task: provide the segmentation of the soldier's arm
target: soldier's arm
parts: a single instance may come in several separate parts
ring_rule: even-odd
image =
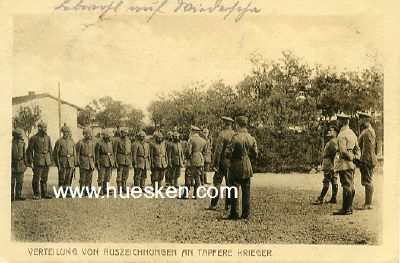
[[[26,151],[27,159],[27,165],[31,167],[32,167],[33,159],[33,152],[34,144],[34,140],[33,138],[35,137],[31,137],[28,142],[28,146]]]
[[[192,144],[192,140],[190,138],[188,141],[188,145],[187,152],[188,158],[191,158],[192,154],[192,146],[193,148]]]
[[[75,142],[73,145],[74,162],[74,165],[77,166],[78,166],[77,152]]]
[[[80,154],[81,148],[80,150],[81,144],[79,140],[78,142],[75,146],[75,150],[76,162],[76,166],[80,166]]]
[[[345,159],[349,161],[351,161],[353,160],[353,156],[349,155],[348,151],[347,150],[347,139],[343,136],[338,139],[338,147],[340,156]]]
[[[54,166],[53,152],[52,151],[53,147],[52,149],[51,139],[52,138],[48,137],[49,138],[48,143],[48,152],[49,150],[52,165]]]
[[[59,167],[59,161],[58,156],[60,144],[60,142],[58,139],[55,144],[54,149],[52,153],[53,162],[54,162],[57,167]]]
[[[137,164],[137,153],[138,143],[134,143],[132,149],[132,163],[134,168],[136,168]]]
[[[235,137],[232,138],[232,139],[227,145],[225,152],[225,157],[226,159],[230,159],[232,156],[234,150],[235,144]]]
[[[99,147],[100,149],[100,145],[98,141],[95,145],[94,149],[95,151],[95,158],[96,168],[99,169],[100,165],[100,159],[99,161],[100,154],[99,150],[100,151]]]
[[[223,145],[223,140],[221,135],[219,135],[216,142],[215,147],[212,163],[213,167],[217,168],[220,161],[221,153]]]

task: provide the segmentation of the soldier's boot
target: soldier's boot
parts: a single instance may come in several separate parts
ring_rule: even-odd
[[[200,178],[200,185],[204,185],[204,173],[203,173],[199,176]]]
[[[99,195],[102,196],[104,195],[103,184],[102,182],[98,182],[98,189],[101,189],[99,191]]]
[[[197,192],[199,185],[196,185],[195,183],[194,187],[193,194],[192,198],[195,199],[197,199]]]
[[[335,204],[337,203],[337,198],[338,188],[338,184],[333,184],[332,187],[332,194],[331,198],[328,202],[328,203]]]
[[[39,183],[33,180],[32,181],[32,188],[34,196],[33,197],[34,200],[39,200],[40,198]]]
[[[312,203],[315,205],[319,205],[323,204],[324,200],[324,198],[329,189],[329,185],[324,185],[321,191],[320,196]]]
[[[125,195],[127,193],[126,180],[127,179],[123,179],[122,184],[122,191]]]
[[[359,209],[362,210],[366,210],[373,209],[372,202],[373,190],[373,186],[365,185],[365,204]]]
[[[41,192],[41,197],[45,199],[52,199],[52,197],[48,194],[47,189],[47,183],[42,183],[40,184]]]
[[[336,212],[333,213],[333,215],[348,215],[352,214],[352,211],[350,209],[350,204],[352,196],[351,191],[344,189],[343,188],[343,193],[342,208]]]
[[[117,182],[117,195],[119,195],[121,191],[121,183],[119,182]]]
[[[22,201],[27,199],[22,196],[22,190],[23,182],[19,182],[18,179],[16,183],[15,196],[15,200],[18,201]]]
[[[353,212],[353,203],[355,196],[355,189],[352,189],[351,193],[351,197],[349,203],[349,212],[350,210],[352,214]]]
[[[187,190],[186,188],[183,188],[183,190],[181,194],[178,198],[181,199],[188,199],[190,191],[190,186],[187,186]]]
[[[231,199],[229,197],[229,191],[227,188],[225,191],[225,210],[228,210],[226,211],[230,210],[231,203]]]
[[[210,205],[208,209],[209,210],[216,210],[216,209],[218,202],[219,198],[219,194],[215,188],[212,188],[211,195],[212,196],[216,196],[212,198],[211,199]]]

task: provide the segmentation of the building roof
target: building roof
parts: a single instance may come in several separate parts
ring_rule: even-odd
[[[48,97],[58,101],[59,99],[56,97],[48,93],[36,94],[33,93],[28,95],[15,97],[12,98],[12,105],[16,105],[30,101],[34,100]],[[75,108],[79,110],[81,107],[63,100],[60,100],[62,104],[65,104]]]

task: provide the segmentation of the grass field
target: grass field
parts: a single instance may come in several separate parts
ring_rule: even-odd
[[[251,181],[251,218],[247,220],[230,221],[225,219],[228,214],[223,208],[223,202],[220,202],[217,211],[204,210],[209,206],[209,199],[186,200],[168,199],[113,199],[56,199],[35,201],[29,198],[25,201],[12,203],[12,231],[15,240],[29,242],[163,242],[190,243],[259,243],[282,244],[349,244],[376,245],[381,243],[381,235],[382,221],[379,201],[382,193],[382,173],[378,171],[375,175],[376,192],[374,196],[375,209],[367,211],[356,211],[350,216],[333,216],[332,213],[340,208],[341,198],[341,188],[339,192],[339,203],[335,205],[326,204],[319,206],[309,204],[318,196],[321,186],[322,174],[256,174]],[[355,207],[364,203],[364,190],[360,183],[360,175],[357,170],[355,178],[356,190]],[[32,175],[30,170],[26,172],[23,192],[26,197],[32,197],[31,183]],[[57,170],[52,167],[49,179],[49,186],[57,184]],[[73,186],[78,184],[78,179],[74,178]],[[111,181],[115,184],[115,170]],[[128,180],[131,184],[132,174]],[[213,177],[209,173],[209,181]],[[98,177],[95,172],[94,179]]]

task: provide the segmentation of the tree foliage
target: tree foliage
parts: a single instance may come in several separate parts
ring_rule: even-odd
[[[15,128],[19,128],[23,130],[26,137],[27,138],[29,138],[32,131],[33,127],[35,127],[37,122],[41,119],[41,110],[39,106],[38,105],[34,105],[33,107],[24,106],[24,107],[21,106],[18,111],[17,115],[13,118]]]

